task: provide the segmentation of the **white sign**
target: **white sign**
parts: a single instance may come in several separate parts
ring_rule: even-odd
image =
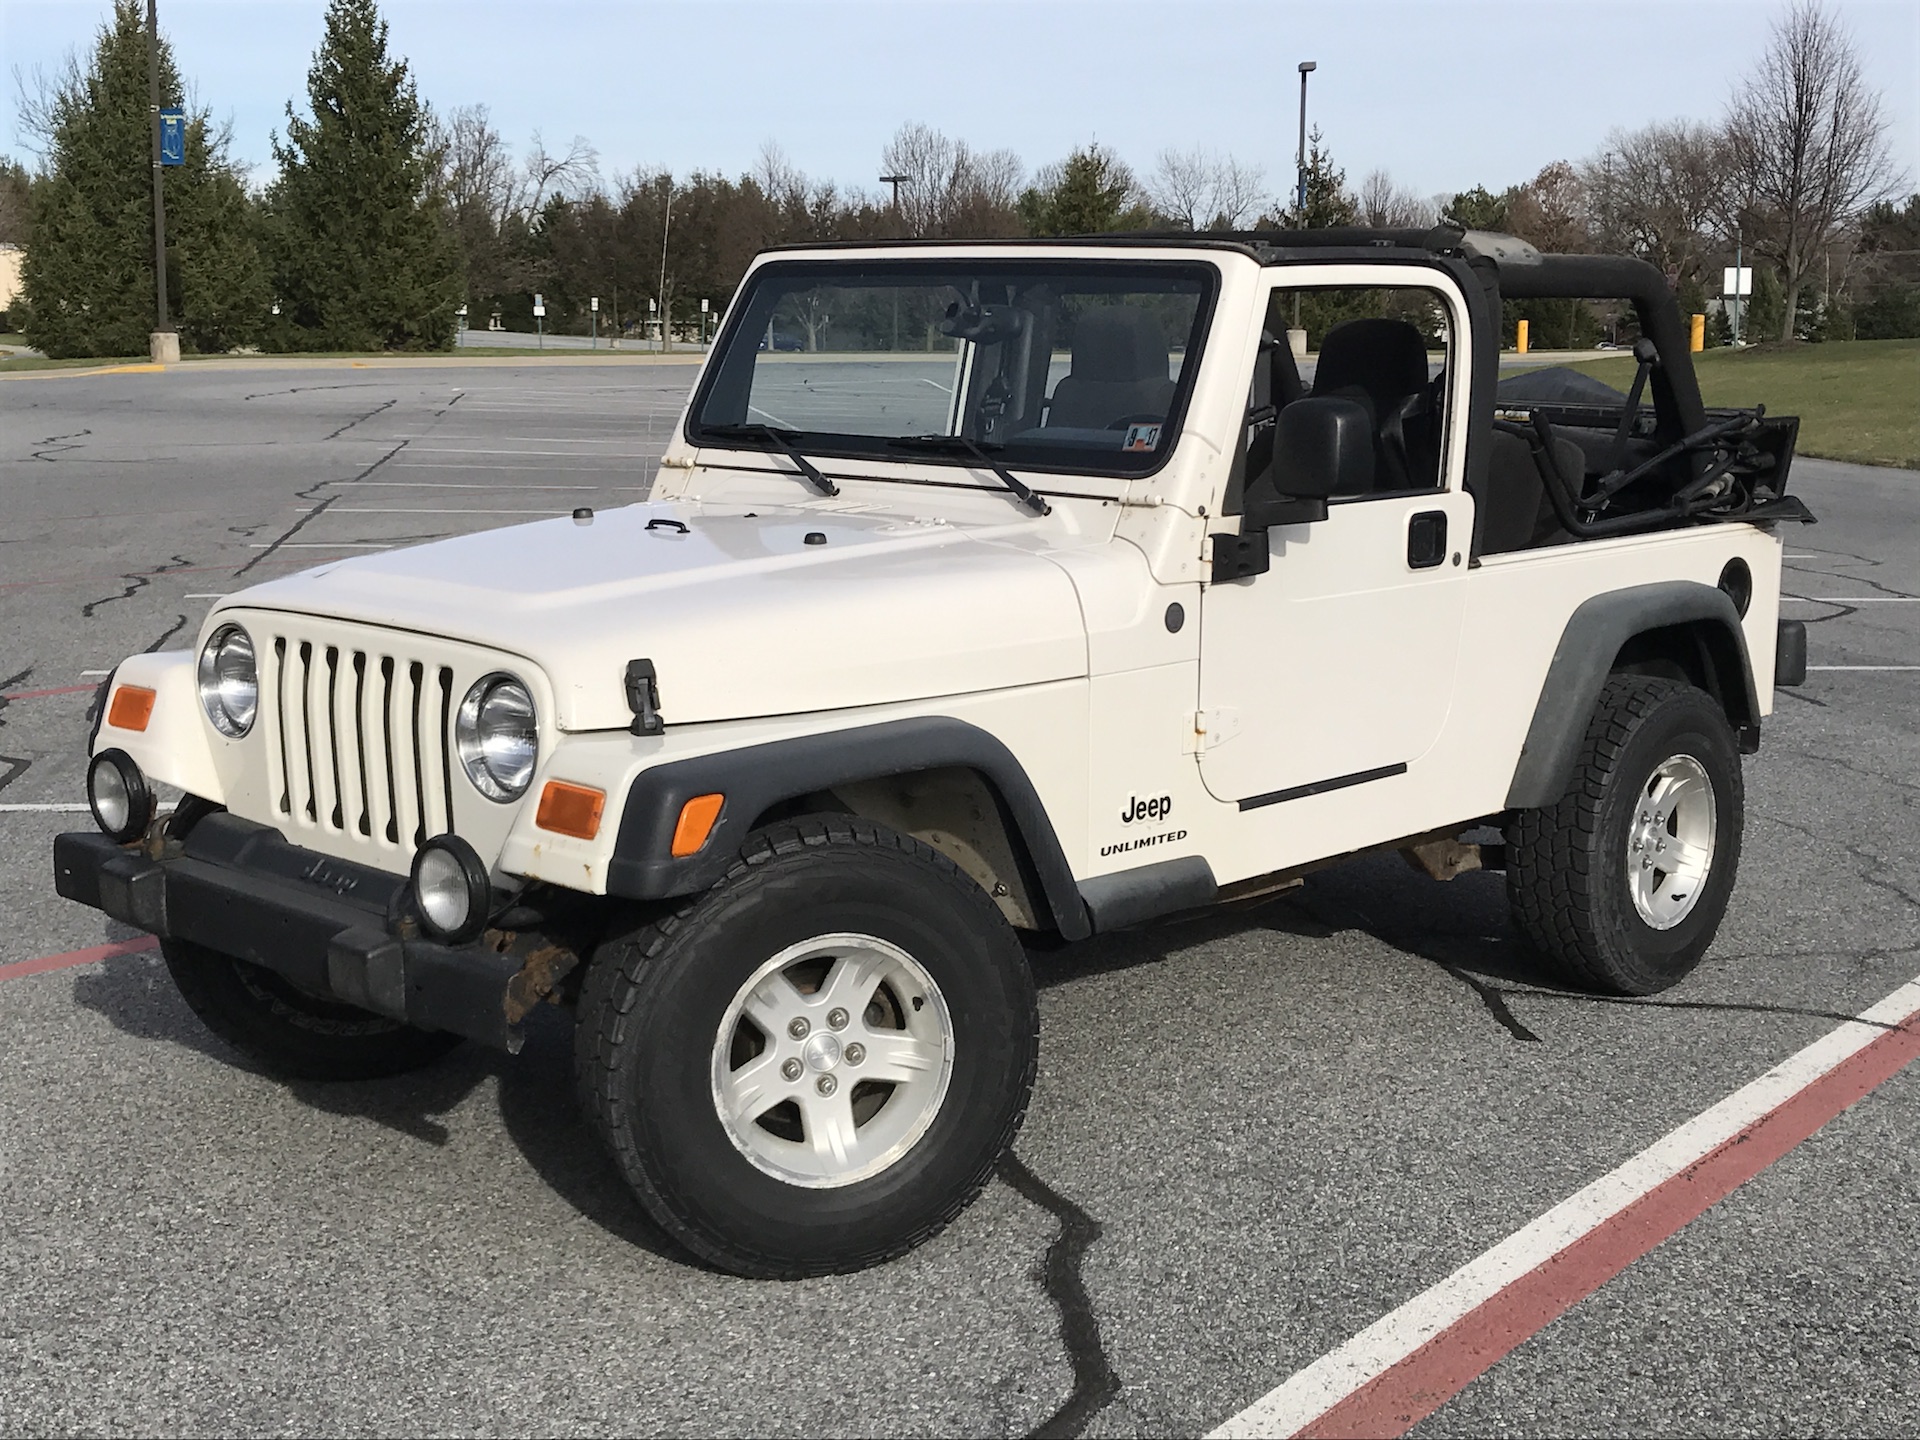
[[[590,307],[592,311],[597,312],[599,308],[599,296],[592,296],[590,299]]]
[[[709,301],[704,298],[700,302],[700,311],[704,314],[709,312]]]
[[[1752,294],[1753,269],[1750,265],[1737,268],[1731,267],[1723,267],[1723,295],[1746,297]]]
[[[536,303],[533,307],[533,314],[535,318],[543,318],[546,312],[546,308],[543,303]]]
[[[658,310],[657,300],[649,298],[648,307],[650,314]]]

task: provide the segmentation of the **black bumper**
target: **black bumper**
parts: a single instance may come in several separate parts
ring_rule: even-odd
[[[54,869],[58,893],[160,937],[190,941],[270,969],[305,991],[429,1029],[449,1032],[511,1051],[520,1049],[519,1016],[526,1012],[509,991],[524,962],[483,945],[447,946],[401,933],[412,928],[401,918],[406,879],[290,845],[277,831],[221,812],[198,821],[182,844],[158,860],[92,831],[61,834],[54,843]]]

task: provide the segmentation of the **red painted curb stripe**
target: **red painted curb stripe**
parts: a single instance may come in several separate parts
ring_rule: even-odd
[[[9,701],[22,700],[81,693],[92,693],[99,688],[98,683],[91,684],[0,694],[0,698]]]
[[[1577,1303],[1787,1153],[1920,1056],[1920,1011],[1916,1013],[1798,1092],[1695,1163],[1658,1186],[1455,1322],[1407,1357],[1329,1409],[1297,1434],[1315,1437],[1401,1436]]]
[[[0,981],[22,978],[57,970],[96,962],[117,956],[145,952],[158,948],[159,941],[150,935],[137,938],[0,966]]]

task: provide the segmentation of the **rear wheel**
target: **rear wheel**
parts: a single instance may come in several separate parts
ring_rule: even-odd
[[[426,1031],[357,1008],[304,993],[272,971],[190,942],[169,938],[161,943],[166,963],[183,998],[211,1031],[269,1071],[287,1078],[326,1081],[372,1079],[405,1073],[433,1063],[461,1043],[459,1036]]]
[[[1680,981],[1697,965],[1716,935],[1734,886],[1743,830],[1743,789],[1739,755],[1731,727],[1717,702],[1696,687],[1665,679],[1615,675],[1604,688],[1588,729],[1572,785],[1554,806],[1517,812],[1508,835],[1508,885],[1513,914],[1521,932],[1573,982],[1586,988],[1632,996],[1655,993]]]
[[[746,1276],[791,1277],[855,1270],[901,1254],[939,1231],[977,1195],[1015,1135],[1032,1087],[1037,1051],[1037,1012],[1031,977],[1018,942],[991,899],[946,858],[907,836],[851,817],[816,816],[757,832],[715,888],[597,953],[581,992],[575,1064],[583,1104],[634,1191],[660,1225],[708,1263]]]

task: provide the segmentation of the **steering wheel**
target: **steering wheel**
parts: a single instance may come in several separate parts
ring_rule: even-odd
[[[1123,416],[1109,423],[1105,428],[1111,430],[1122,430],[1134,424],[1151,423],[1163,423],[1167,417],[1162,413],[1150,412],[1138,412]]]

